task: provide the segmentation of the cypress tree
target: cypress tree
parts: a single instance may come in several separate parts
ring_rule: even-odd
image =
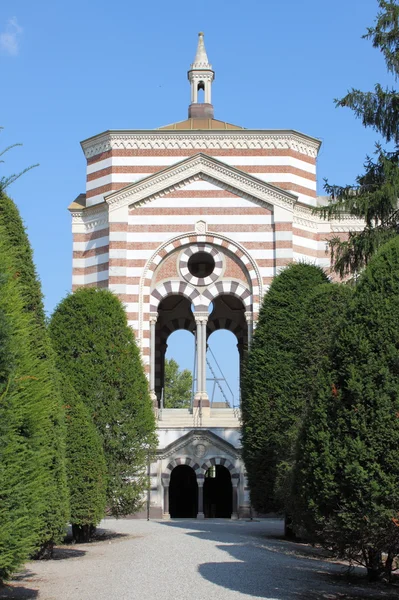
[[[142,505],[142,496],[146,486],[145,467],[148,452],[155,448],[155,422],[146,378],[138,349],[135,342],[133,333],[127,323],[126,314],[122,304],[110,291],[91,288],[82,288],[64,299],[55,310],[50,323],[50,331],[59,369],[67,378],[88,409],[102,440],[108,473],[107,502],[109,511],[114,517],[135,512]]]
[[[273,280],[271,287],[262,304],[258,323],[244,372],[242,390],[242,427],[243,455],[247,470],[252,504],[258,512],[282,511],[284,507],[275,484],[283,480],[293,461],[293,454],[303,410],[302,385],[298,363],[302,348],[301,329],[303,306],[309,296],[317,286],[327,282],[327,277],[319,267],[305,264],[294,264],[289,266]]]
[[[331,487],[331,472],[332,464],[328,459],[330,444],[335,442],[329,435],[327,414],[332,394],[332,349],[339,329],[339,325],[347,310],[352,296],[352,288],[342,284],[320,285],[310,296],[305,306],[302,326],[303,338],[302,352],[299,361],[300,368],[305,375],[303,382],[303,391],[305,408],[303,422],[298,440],[294,470],[291,481],[293,486],[288,495],[290,510],[293,517],[296,530],[305,530],[308,538],[317,540],[317,533],[320,529],[320,521],[323,517],[315,512],[315,501],[317,497],[317,505],[324,510],[334,497],[334,493]]]
[[[48,432],[48,415],[46,397],[49,382],[43,363],[30,351],[37,334],[37,327],[30,315],[24,309],[24,303],[12,259],[12,251],[4,244],[5,236],[0,222],[0,499],[0,580],[7,579],[40,545],[42,537],[43,515],[46,498],[44,491],[49,475],[49,458],[47,447],[42,443],[44,435]]]
[[[70,499],[71,520],[73,537],[78,542],[87,542],[96,526],[104,516],[106,503],[106,465],[100,437],[86,407],[71,386],[67,378],[63,375],[62,380],[63,399],[65,404],[67,432],[66,456],[67,462],[67,477]]]
[[[326,473],[321,495],[313,487],[307,490],[302,485],[302,494],[311,517],[317,524],[317,533],[320,540],[340,555],[365,565],[371,580],[379,578],[384,571],[390,576],[394,562],[399,554],[399,464],[397,458],[399,440],[399,237],[395,238],[382,247],[371,261],[361,277],[332,349],[332,368],[323,371],[324,383],[314,404],[321,406],[318,418],[302,444],[304,459],[300,475],[305,484],[310,479],[310,470]],[[311,450],[318,447],[318,457]]]
[[[65,424],[57,372],[55,366],[55,359],[47,331],[40,283],[34,265],[32,251],[27,235],[16,205],[5,193],[0,191],[0,224],[5,251],[9,255],[13,272],[21,295],[22,309],[35,327],[35,336],[31,340],[30,353],[40,362],[42,373],[46,383],[43,387],[43,402],[47,408],[47,420],[43,424],[41,444],[47,455],[48,472],[42,483],[43,499],[37,557],[46,556],[52,552],[53,545],[61,541],[64,535],[69,516],[68,495],[65,466]]]

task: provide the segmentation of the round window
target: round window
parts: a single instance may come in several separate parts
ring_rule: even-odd
[[[207,252],[197,252],[190,257],[187,264],[187,267],[191,275],[192,275],[198,278],[204,278],[209,276],[213,273],[215,266],[215,262],[213,256]]]

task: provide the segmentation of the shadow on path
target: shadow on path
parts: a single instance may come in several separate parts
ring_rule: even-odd
[[[186,535],[215,542],[215,547],[229,555],[234,560],[219,562],[208,562],[198,565],[198,571],[203,578],[221,587],[254,597],[275,600],[357,600],[361,598],[369,600],[398,600],[398,589],[382,584],[368,584],[364,577],[364,570],[359,568],[348,574],[348,567],[329,562],[320,555],[320,551],[309,546],[280,539],[284,527],[281,521],[273,519],[255,523],[239,521],[221,520],[213,521],[181,520],[162,522],[164,526],[186,529]]]

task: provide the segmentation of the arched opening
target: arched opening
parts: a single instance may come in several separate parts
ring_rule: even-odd
[[[197,94],[197,102],[199,103],[203,103],[205,102],[204,97],[205,99],[205,85],[203,81],[201,81],[198,83]]]
[[[164,364],[163,397],[163,408],[190,408],[192,403],[194,381],[193,380],[193,374],[195,370],[195,337],[192,332],[183,329],[179,329],[170,334],[167,339],[167,343]]]
[[[173,518],[196,518],[198,511],[198,488],[195,471],[190,466],[186,465],[178,465],[173,470],[171,474],[169,490],[169,504],[170,516]]]
[[[230,472],[224,465],[214,465],[208,469],[205,475],[203,494],[204,494],[204,512],[205,518],[231,518],[232,514],[232,485]]]
[[[238,347],[238,341],[236,335],[227,329],[219,329],[210,334],[208,338],[207,355],[207,392],[212,408],[233,408],[239,406],[240,396],[240,355]]]
[[[171,402],[168,402],[170,408],[185,408],[187,399],[183,399],[183,405],[173,406],[173,396],[176,389],[175,384],[173,394],[168,382],[165,372],[165,359],[176,361],[180,373],[185,370],[190,371],[192,377],[194,362],[195,338],[193,334],[195,330],[195,323],[191,308],[191,301],[180,294],[172,294],[161,301],[158,308],[158,317],[156,325],[155,364],[155,389],[160,405],[166,406],[164,400],[168,397]]]

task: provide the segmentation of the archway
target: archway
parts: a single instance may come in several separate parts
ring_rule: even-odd
[[[221,465],[213,465],[208,470],[205,475],[203,494],[204,494],[204,512],[205,518],[231,518],[232,514],[232,484],[230,471],[225,467]]]
[[[170,516],[173,518],[196,518],[198,511],[198,486],[195,472],[189,465],[178,465],[173,470],[171,474],[169,490],[169,504]]]

